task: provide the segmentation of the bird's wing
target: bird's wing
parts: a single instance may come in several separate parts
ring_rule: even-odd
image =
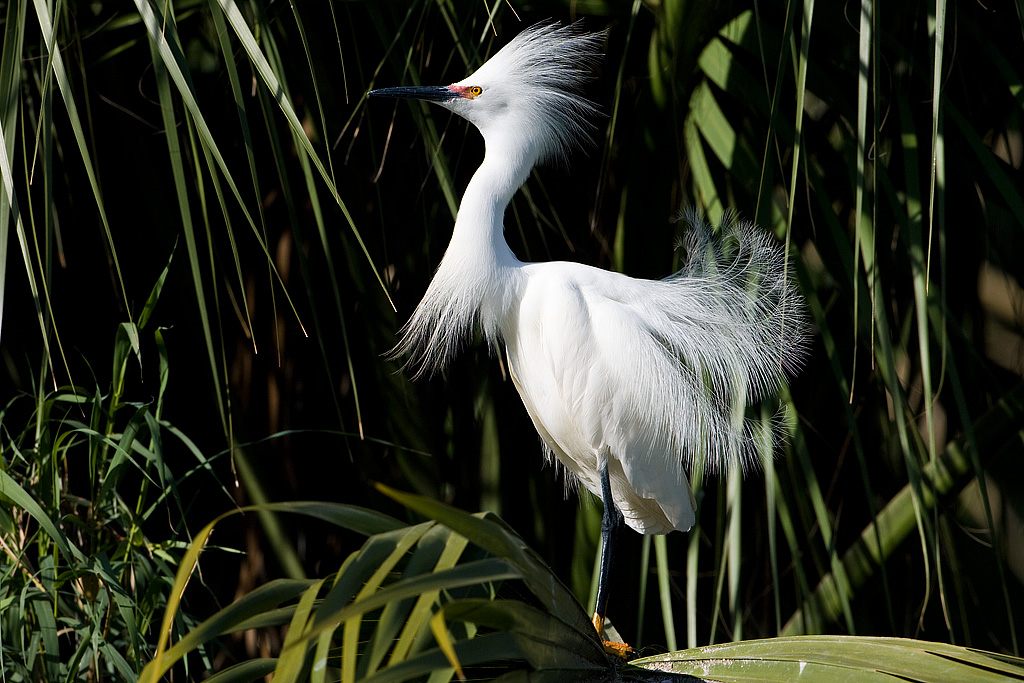
[[[621,467],[624,482],[634,495],[628,495],[634,507],[650,507],[649,501],[656,504],[673,529],[687,530],[694,524],[696,507],[684,467],[684,417],[688,407],[681,402],[679,363],[672,351],[653,334],[641,311],[631,304],[631,291],[645,282],[609,273],[610,277],[600,278],[607,287],[590,287],[585,291],[595,345],[594,360],[595,378],[611,389],[604,412],[588,417],[601,423],[594,426],[610,456],[610,472],[614,497],[616,464]],[[650,526],[650,522],[638,518],[633,525]],[[666,531],[655,528],[647,533],[662,533]]]
[[[683,467],[682,438],[673,432],[680,423],[669,416],[682,408],[674,403],[673,384],[664,380],[680,373],[672,352],[649,333],[638,311],[620,296],[637,281],[614,273],[572,264],[535,264],[521,304],[516,329],[505,333],[513,375],[525,403],[546,444],[588,489],[600,496],[599,467],[607,459],[614,498],[630,526],[644,533],[665,533],[674,529],[686,530],[693,524],[695,507]]]

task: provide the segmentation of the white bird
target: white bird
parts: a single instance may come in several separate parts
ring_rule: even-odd
[[[407,355],[416,377],[442,369],[478,325],[492,346],[504,345],[510,374],[545,447],[576,481],[604,501],[603,544],[595,626],[602,633],[613,542],[622,521],[641,534],[660,534],[692,528],[696,507],[685,470],[700,458],[709,471],[758,463],[758,445],[777,440],[777,424],[764,429],[743,416],[745,406],[777,391],[787,375],[796,372],[806,352],[806,325],[800,295],[786,275],[784,252],[757,227],[728,216],[715,236],[709,224],[689,214],[693,227],[684,241],[689,260],[681,271],[663,280],[646,280],[570,262],[521,263],[505,242],[503,218],[507,205],[538,162],[564,157],[587,140],[596,106],[579,94],[603,46],[603,34],[547,23],[523,31],[467,78],[447,86],[384,88],[368,94],[432,101],[473,123],[485,139],[485,158],[466,188],[447,250],[423,298],[404,327],[395,354]]]

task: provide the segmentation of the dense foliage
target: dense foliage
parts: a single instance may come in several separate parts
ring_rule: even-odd
[[[355,504],[412,521],[421,519],[373,487],[374,481],[505,520],[585,605],[590,594],[600,506],[564,494],[564,481],[542,462],[538,438],[503,367],[501,350],[473,343],[441,377],[412,383],[385,354],[444,252],[460,194],[484,152],[474,129],[427,104],[366,102],[369,87],[458,81],[523,27],[551,17],[607,32],[607,55],[587,93],[607,115],[594,123],[595,145],[561,166],[538,169],[506,213],[507,238],[520,259],[569,259],[645,277],[663,277],[678,267],[676,215],[691,204],[715,219],[730,207],[784,240],[815,324],[812,358],[780,401],[797,424],[787,444],[761,474],[696,474],[700,523],[690,534],[624,539],[609,614],[628,641],[650,651],[803,632],[906,636],[1019,654],[1024,600],[1023,387],[1024,177],[1024,19],[1020,3],[609,2],[156,2],[0,1],[0,356],[0,656],[6,680],[133,679],[156,652],[165,607],[185,583],[174,574],[200,528],[236,506],[295,500]],[[172,644],[224,606],[277,578],[288,582],[292,616],[315,580],[341,576],[372,530],[347,526],[333,517],[265,507],[220,521],[169,624]],[[237,660],[280,654],[288,619],[268,613],[228,637],[204,639],[180,675],[197,678]],[[513,580],[498,594],[537,609],[535,597]],[[358,628],[337,642],[356,648]]]

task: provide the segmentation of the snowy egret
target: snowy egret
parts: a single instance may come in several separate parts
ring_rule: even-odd
[[[485,157],[465,190],[449,246],[421,302],[401,331],[395,355],[406,355],[417,377],[441,369],[478,325],[491,345],[504,344],[510,374],[547,451],[568,471],[569,478],[603,499],[601,568],[594,625],[602,634],[613,544],[623,522],[640,533],[659,534],[692,528],[696,507],[685,469],[700,459],[707,470],[756,463],[765,443],[770,450],[779,429],[744,418],[744,406],[776,391],[789,373],[795,373],[806,352],[806,325],[799,294],[786,274],[784,253],[771,238],[752,225],[727,216],[717,233],[693,212],[688,217],[693,227],[684,239],[688,261],[681,271],[663,280],[644,280],[572,262],[520,263],[504,240],[503,212],[536,163],[564,156],[587,139],[595,105],[579,94],[603,45],[603,34],[547,23],[524,30],[467,78],[447,86],[384,88],[369,95],[432,101],[473,123],[485,139]]]

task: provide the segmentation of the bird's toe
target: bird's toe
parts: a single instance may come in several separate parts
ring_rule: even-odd
[[[626,643],[608,640],[605,638],[604,619],[599,613],[595,613],[592,622],[604,649],[607,654],[615,656],[623,660],[627,660],[632,657],[635,653],[632,647]]]

